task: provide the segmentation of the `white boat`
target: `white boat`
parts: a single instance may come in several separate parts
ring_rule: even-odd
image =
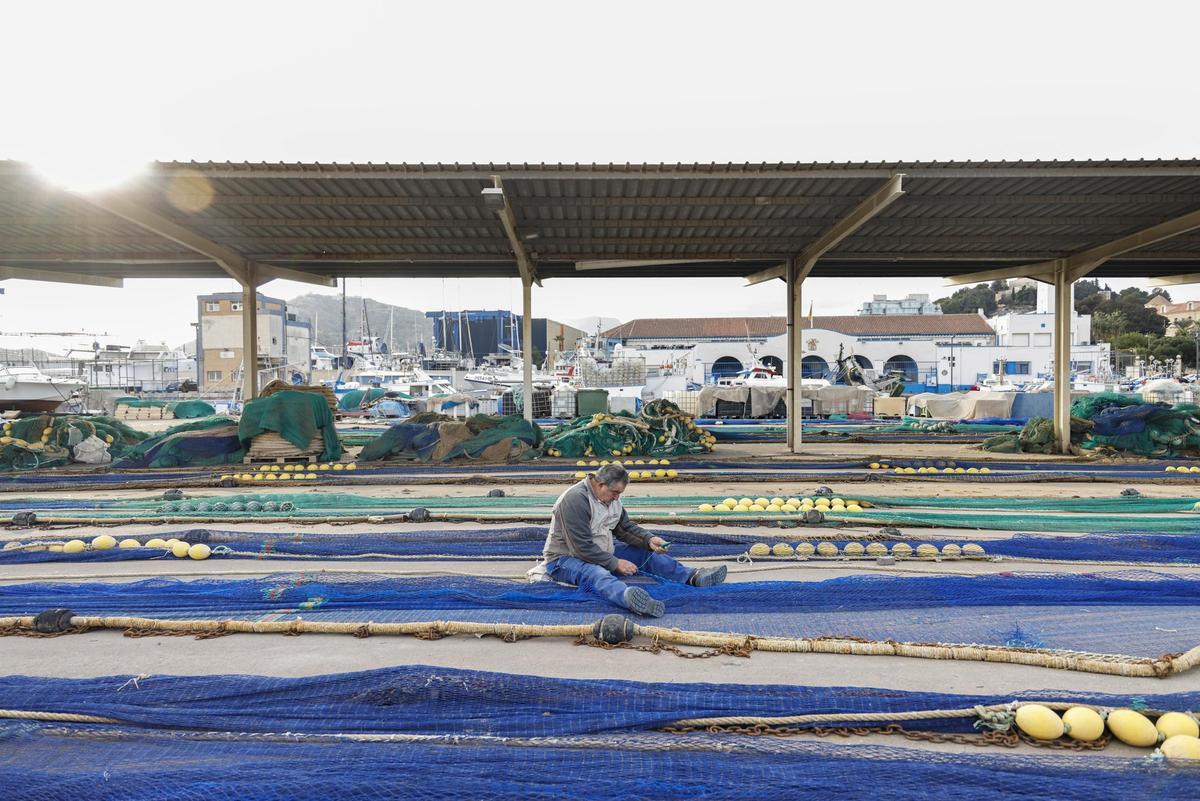
[[[410,398],[424,398],[450,395],[456,392],[454,386],[447,381],[430,377],[425,371],[416,367],[406,366],[397,369],[383,367],[361,370],[351,375],[350,380],[329,382],[336,395],[340,396],[352,390],[378,388],[391,392],[399,393]]]
[[[34,366],[0,366],[0,411],[15,410],[40,413],[51,412],[74,397],[78,398],[87,388],[86,382],[73,378],[49,376]]]
[[[736,374],[722,377],[716,382],[718,386],[787,387],[787,379],[768,367],[759,365],[747,370],[740,371]],[[810,379],[805,379],[805,383],[809,383]]]

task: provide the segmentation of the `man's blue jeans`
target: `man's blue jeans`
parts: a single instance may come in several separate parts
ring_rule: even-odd
[[[547,563],[546,569],[549,576],[556,581],[574,585],[600,596],[618,606],[625,608],[623,595],[628,585],[617,576],[600,565],[592,564],[571,556],[560,556]],[[693,571],[669,556],[617,542],[614,549],[614,557],[631,562],[638,567],[638,575],[644,574],[680,583],[686,583]]]

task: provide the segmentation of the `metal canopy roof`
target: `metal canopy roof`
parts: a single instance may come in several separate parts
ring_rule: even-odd
[[[501,221],[481,200],[481,191],[500,176],[518,233],[542,278],[574,276],[746,276],[795,256],[895,174],[904,174],[904,195],[836,245],[814,266],[813,277],[950,276],[1063,257],[1200,209],[1200,160],[1070,162],[642,165],[395,165],[156,163],[147,175],[107,195],[135,204],[256,262],[326,276],[516,276],[517,262]],[[199,277],[227,275],[214,260],[43,181],[27,164],[0,161],[0,267],[127,277]],[[1093,272],[1098,276],[1161,276],[1200,272],[1200,229],[1114,257]],[[579,270],[576,263],[612,260],[655,261],[651,265]]]

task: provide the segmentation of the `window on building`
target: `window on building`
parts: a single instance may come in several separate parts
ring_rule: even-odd
[[[1033,343],[1035,347],[1050,347],[1052,344],[1052,334],[1047,332],[1048,333],[1035,333],[1033,339]]]
[[[212,382],[220,381],[222,378],[222,371],[206,371],[206,380]]]
[[[230,303],[230,307],[231,311],[238,312],[242,311],[243,307],[243,303],[235,301]]]
[[[1018,347],[1027,347],[1029,344],[1029,333],[1015,333],[1011,335],[1011,346]]]
[[[1024,362],[1015,362],[1011,361],[1006,363],[1006,371],[1007,375],[1031,375],[1031,363],[1026,361]]]
[[[220,303],[215,301],[209,301],[205,303],[205,312],[218,312],[220,309]]]

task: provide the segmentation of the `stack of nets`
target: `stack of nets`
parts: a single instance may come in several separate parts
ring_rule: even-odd
[[[216,409],[210,404],[201,400],[173,401],[142,399],[131,397],[124,397],[116,400],[114,413],[117,418],[137,420],[182,419],[196,419],[213,415]]]
[[[616,414],[599,414],[577,418],[554,429],[547,437],[547,455],[575,458],[589,456],[666,456],[697,453],[714,450],[715,437],[695,424],[692,416],[683,412],[678,406],[666,400],[655,400],[645,405],[637,417],[624,412]]]
[[[330,409],[336,409],[338,405],[338,399],[330,387],[323,385],[292,385],[281,379],[274,379],[260,390],[258,398],[266,398],[283,391],[294,392],[308,392],[317,394],[324,398]]]
[[[242,413],[238,434],[243,441],[251,444],[251,453],[255,452],[254,440],[265,434],[275,434],[279,437],[271,437],[259,447],[269,449],[272,456],[316,456],[325,461],[337,461],[343,452],[335,430],[332,410],[324,394],[304,391],[282,390],[246,403]],[[290,453],[281,452],[286,444],[293,447]]]
[[[1105,448],[1145,456],[1200,456],[1200,405],[1190,403],[1171,405],[1164,403],[1144,403],[1141,396],[1112,393],[1096,393],[1076,400],[1071,407],[1074,423],[1081,428],[1080,447],[1087,449]]]
[[[126,449],[121,458],[114,460],[114,466],[120,468],[147,468],[193,466],[208,466],[240,462],[246,454],[238,433],[239,429],[237,421],[230,417],[214,416],[174,426],[164,432],[145,439],[132,448]]]
[[[347,391],[338,399],[336,409],[341,412],[359,411],[390,395],[400,399],[407,399],[406,395],[397,392],[391,393],[381,388],[374,387],[365,389]]]
[[[475,415],[463,420],[432,413],[422,413],[393,426],[363,448],[359,456],[360,461],[406,460],[428,462],[443,462],[461,458],[485,462],[512,462],[535,457],[539,454],[543,436],[540,428],[518,416]]]
[[[54,416],[45,414],[5,422],[0,440],[0,470],[20,470],[61,466],[76,461],[76,449],[81,447],[80,454],[106,452],[114,459],[134,449],[148,435],[137,431],[118,420],[108,417]],[[107,459],[92,461],[100,464]]]
[[[1016,453],[1020,452],[1050,454],[1055,452],[1055,441],[1052,421],[1042,417],[1032,417],[1021,431],[1001,434],[983,441],[982,447],[987,451],[1006,453]]]

